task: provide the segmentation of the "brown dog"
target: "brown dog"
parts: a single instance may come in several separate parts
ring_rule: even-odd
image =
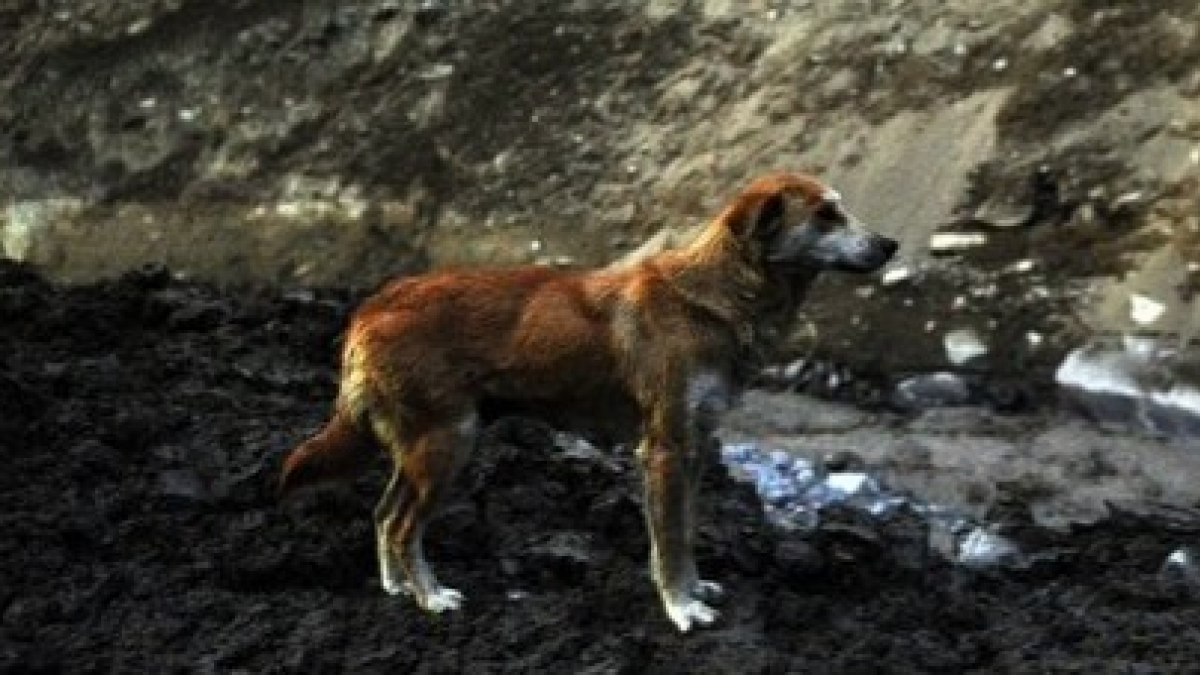
[[[495,402],[516,403],[559,420],[593,421],[615,439],[641,439],[637,452],[644,472],[652,576],[668,616],[681,631],[712,622],[717,614],[705,602],[721,588],[699,578],[694,560],[694,507],[702,455],[717,415],[731,406],[738,392],[789,323],[806,289],[821,270],[875,271],[898,249],[896,241],[867,231],[843,209],[837,193],[805,174],[777,174],[760,178],[733,199],[688,247],[660,253],[628,269],[562,271],[533,267],[500,270],[439,272],[394,281],[363,303],[351,321],[344,346],[340,389],[331,421],[285,459],[281,487],[283,492],[350,472],[376,444],[390,452],[395,468],[375,513],[382,586],[391,593],[409,590],[421,606],[434,613],[459,607],[462,595],[438,582],[422,554],[422,539],[426,524],[478,437],[481,407]]]

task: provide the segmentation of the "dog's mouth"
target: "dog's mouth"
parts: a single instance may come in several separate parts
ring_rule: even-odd
[[[878,270],[890,261],[898,250],[900,244],[895,240],[887,237],[877,236],[871,240],[870,245],[864,248],[861,254],[856,256],[840,260],[832,266],[837,271],[860,273],[870,273]]]

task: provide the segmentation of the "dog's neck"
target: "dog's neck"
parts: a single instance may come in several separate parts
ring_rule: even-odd
[[[818,270],[797,269],[786,272],[779,270],[762,271],[758,265],[749,263],[747,257],[753,253],[739,249],[737,242],[730,237],[702,236],[690,246],[658,256],[655,263],[666,281],[685,301],[699,312],[711,315],[721,323],[732,327],[735,334],[733,338],[749,362],[761,362],[773,351],[784,337],[808,288],[818,275]]]

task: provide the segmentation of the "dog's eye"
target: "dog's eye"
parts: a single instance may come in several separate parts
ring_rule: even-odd
[[[818,220],[823,221],[829,224],[836,224],[841,222],[841,213],[839,208],[834,204],[827,202],[821,205],[815,212],[815,216]]]
[[[763,203],[757,216],[755,228],[759,236],[766,237],[772,236],[782,228],[785,209],[783,198],[777,195],[768,199]]]

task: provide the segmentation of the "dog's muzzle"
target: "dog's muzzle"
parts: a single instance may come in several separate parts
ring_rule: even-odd
[[[842,259],[838,267],[844,271],[859,272],[873,272],[879,269],[892,259],[899,248],[899,243],[894,239],[880,235],[871,235],[861,247],[851,256]]]

